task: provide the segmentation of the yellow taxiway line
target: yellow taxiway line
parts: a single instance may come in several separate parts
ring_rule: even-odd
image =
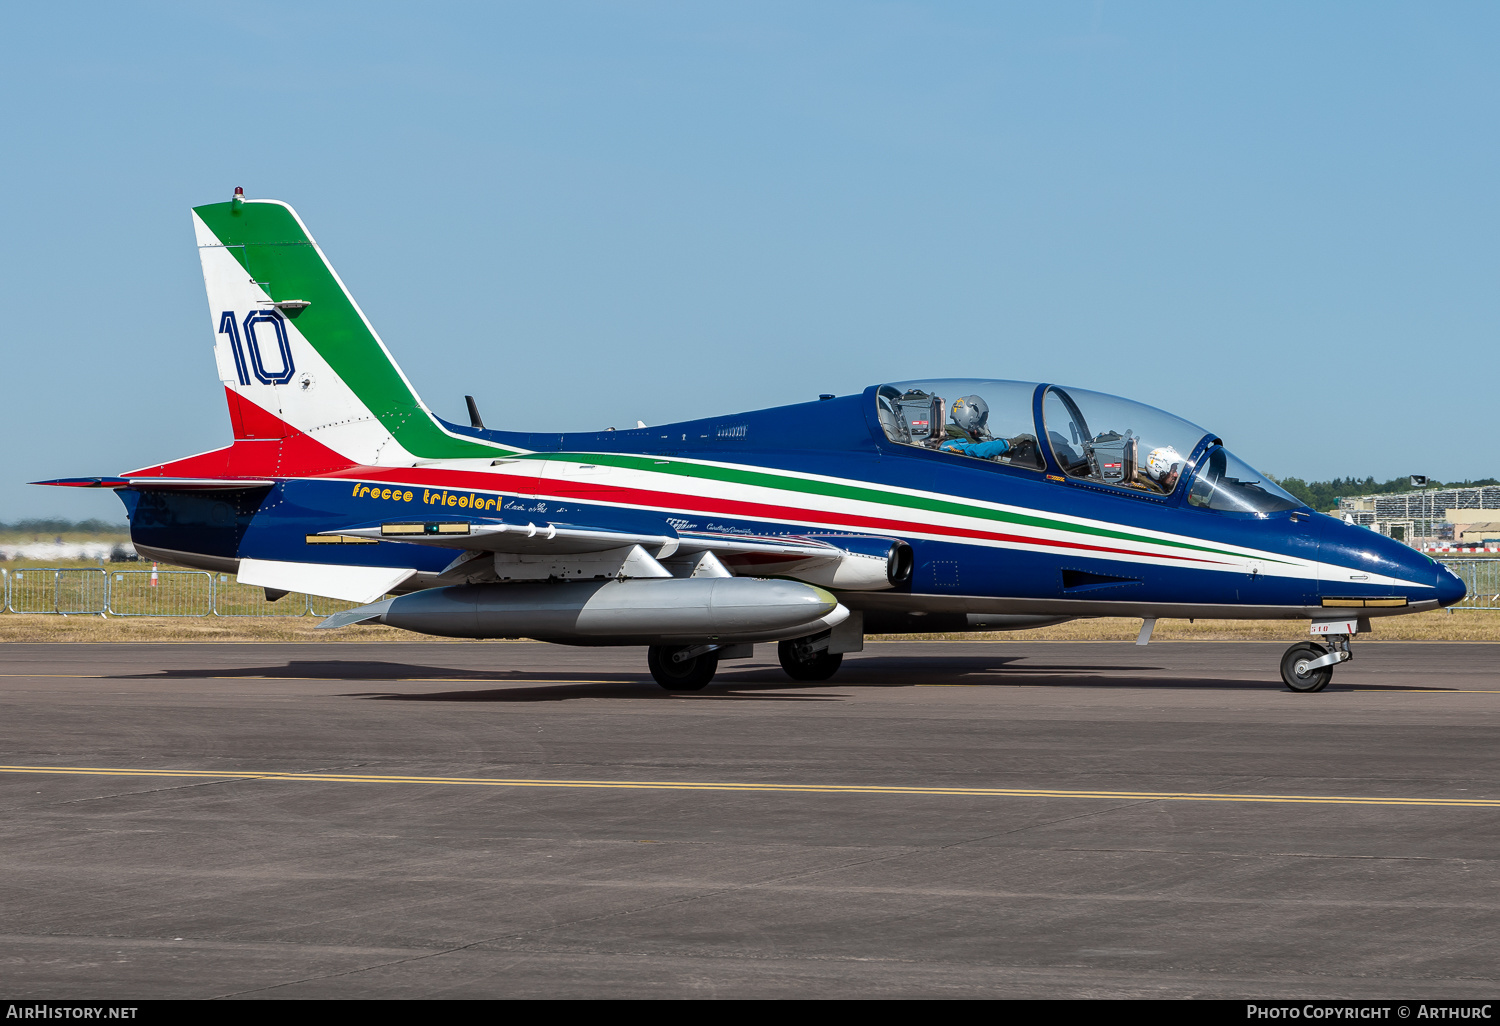
[[[1500,798],[1443,798],[1169,792],[1011,788],[914,787],[874,785],[792,784],[629,780],[580,780],[386,775],[347,773],[296,773],[265,771],[232,771],[44,766],[0,766],[0,773],[55,775],[78,775],[295,782],[440,785],[562,789],[696,791],[753,793],[910,795],[997,798],[1033,798],[1356,805],[1427,807],[1500,808]]]

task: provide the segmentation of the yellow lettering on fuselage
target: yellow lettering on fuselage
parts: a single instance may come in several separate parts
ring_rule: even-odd
[[[381,500],[391,501],[410,502],[414,501],[414,492],[397,487],[393,488],[375,488],[362,484],[354,486],[353,497],[364,497]],[[428,492],[423,492],[424,501],[427,501]]]
[[[461,495],[445,491],[439,492],[422,489],[420,502],[428,505],[451,506],[481,510],[499,510],[503,499],[496,497],[483,497],[473,493]],[[388,501],[413,502],[416,497],[413,491],[400,488],[377,488],[362,484],[354,486],[353,496]]]

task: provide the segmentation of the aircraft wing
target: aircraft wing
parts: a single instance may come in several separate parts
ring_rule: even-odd
[[[791,537],[769,538],[753,536],[700,533],[679,535],[679,552],[712,552],[725,566],[742,573],[776,574],[795,568],[799,570],[820,567],[839,562],[848,555],[844,550],[822,541]]]
[[[415,570],[408,568],[354,566],[242,558],[239,563],[237,580],[241,583],[283,592],[293,591],[362,603],[372,602],[398,587],[415,574]]]
[[[383,522],[320,532],[324,536],[347,536],[476,551],[536,554],[588,553],[634,545],[656,550],[659,557],[708,551],[730,564],[749,566],[812,560],[838,561],[844,550],[820,540],[786,537],[780,538],[710,533],[678,533],[663,522],[661,533],[631,532],[593,526],[548,522],[543,524],[506,522],[497,519],[449,518],[439,520]]]
[[[437,579],[438,583],[451,583],[607,576],[786,576],[841,589],[876,590],[893,586],[899,578],[890,572],[890,554],[897,550],[890,539],[856,538],[773,537],[707,532],[678,532],[662,521],[659,529],[622,530],[589,524],[510,522],[495,518],[449,518],[369,523],[322,532],[323,536],[361,538],[458,550],[454,560]]]
[[[676,547],[675,533],[652,534],[629,532],[566,524],[507,523],[497,520],[475,520],[392,522],[321,532],[323,536],[348,536],[481,552],[558,555],[596,552],[636,545],[670,554]]]

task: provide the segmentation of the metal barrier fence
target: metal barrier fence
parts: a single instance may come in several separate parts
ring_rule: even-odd
[[[1441,560],[1465,582],[1468,592],[1463,601],[1449,608],[1453,610],[1472,609],[1500,609],[1500,559],[1449,559]]]
[[[240,584],[235,576],[227,574],[217,574],[214,583],[214,614],[221,617],[298,617],[307,615],[310,610],[310,601],[308,596],[302,593],[287,593],[275,599],[269,598],[263,587]]]
[[[70,569],[30,568],[11,572],[6,607],[12,612],[26,614],[105,615],[109,602],[109,581],[106,571],[99,569]]]
[[[107,615],[126,617],[323,617],[357,606],[361,603],[293,593],[269,599],[263,587],[240,584],[234,575],[191,570],[72,568],[0,569],[0,611],[26,614]]]
[[[213,614],[215,601],[212,573],[204,571],[161,571],[153,569],[114,571],[110,572],[108,613],[117,616],[149,616],[204,617]]]
[[[308,611],[312,616],[325,617],[340,612],[358,607],[361,603],[318,596],[308,596]]]
[[[101,569],[27,568],[14,570],[0,569],[0,611],[29,614],[189,617],[279,617],[324,616],[355,607],[360,603],[294,593],[270,600],[262,587],[239,584],[233,575],[183,570],[111,570]],[[1442,561],[1464,580],[1468,592],[1464,600],[1449,609],[1500,610],[1500,559],[1447,559]]]

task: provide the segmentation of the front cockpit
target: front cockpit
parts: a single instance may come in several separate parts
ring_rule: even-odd
[[[1224,449],[1218,439],[1193,423],[1142,403],[1084,389],[1005,380],[943,379],[892,383],[875,388],[878,420],[888,443],[932,449],[958,459],[979,459],[1023,470],[1162,499],[1182,495],[1188,505],[1217,512],[1261,515],[1301,508],[1306,505]]]
[[[1273,481],[1255,471],[1221,446],[1213,446],[1199,462],[1199,469],[1187,495],[1187,504],[1219,511],[1245,513],[1271,513],[1303,508],[1307,505],[1290,494]]]

